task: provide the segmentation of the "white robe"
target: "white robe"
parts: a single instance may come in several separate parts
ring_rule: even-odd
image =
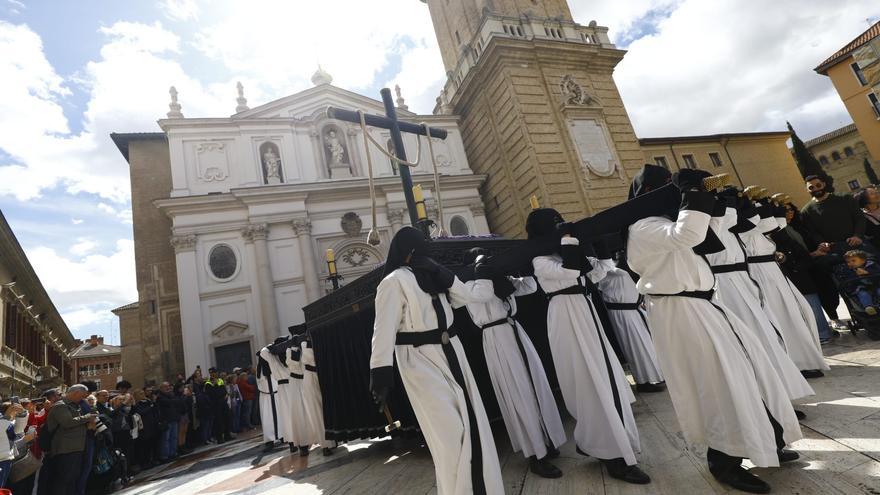
[[[522,451],[525,457],[535,456],[540,459],[547,455],[547,442],[558,448],[567,441],[558,409],[540,358],[529,337],[518,322],[511,318],[518,312],[515,297],[534,293],[537,289],[537,282],[531,277],[511,279],[516,291],[504,301],[495,296],[494,292],[485,294],[485,298],[467,304],[467,308],[473,322],[479,327],[509,317],[508,322],[482,330],[483,349],[493,387],[514,452]],[[473,287],[478,281],[468,281],[465,285]],[[517,342],[517,335],[522,346],[522,351]],[[527,363],[523,358],[524,352]]]
[[[293,439],[289,441],[298,446],[310,446],[314,443],[318,443],[322,440],[314,441],[309,432],[309,428],[303,396],[303,385],[304,369],[300,360],[295,360],[293,356],[299,351],[299,348],[291,347],[286,350],[286,364],[290,380],[288,387],[291,391],[290,394],[291,400],[288,414],[293,427]],[[320,438],[323,439],[323,433]]]
[[[777,466],[778,460],[774,434],[764,404],[783,428],[785,442],[790,443],[803,437],[786,391],[759,341],[732,312],[707,300],[687,297],[656,297],[648,294],[675,294],[685,291],[707,291],[713,288],[715,281],[709,265],[691,249],[704,240],[709,227],[710,216],[706,212],[680,211],[676,222],[663,217],[647,217],[630,226],[627,249],[629,266],[641,277],[637,284],[639,291],[645,295],[650,327],[675,411],[686,440],[693,445],[708,446],[732,456],[748,458],[758,467]]]
[[[259,395],[259,406],[263,437],[265,442],[273,442],[280,439],[283,435],[278,431],[276,431],[275,425],[280,424],[278,414],[280,413],[277,395],[278,395],[278,384],[274,375],[268,377],[263,375],[256,378],[256,385]],[[275,409],[273,410],[272,403],[274,399],[275,403]],[[262,349],[260,354],[262,357]]]
[[[608,308],[609,317],[621,348],[626,357],[635,380],[637,384],[656,383],[664,381],[645,314],[642,308],[621,310]],[[607,273],[605,277],[598,284],[606,303],[636,303],[640,297],[634,281],[629,273],[624,270],[615,267]]]
[[[717,300],[745,323],[746,328],[752,331],[761,343],[787,391],[790,399],[794,400],[815,394],[813,390],[804,378],[784,348],[784,342],[761,306],[761,296],[755,283],[750,279],[747,271],[743,270],[716,274],[717,287],[716,294]],[[724,251],[707,255],[708,260],[712,266],[726,265],[744,263],[746,259],[745,250],[735,235],[728,230],[737,224],[737,211],[733,208],[727,208],[724,217],[712,217],[710,226],[724,245]]]
[[[260,356],[268,362],[274,380],[277,392],[275,395],[277,416],[278,432],[278,436],[284,439],[285,442],[297,444],[297,438],[294,426],[293,414],[291,414],[293,405],[299,400],[299,392],[297,388],[293,388],[292,384],[293,380],[289,375],[289,370],[277,357],[270,352],[268,348],[264,348],[260,350]]]
[[[402,381],[432,456],[435,467],[438,495],[467,495],[473,492],[471,473],[472,448],[468,412],[464,393],[468,395],[478,424],[484,481],[487,494],[502,494],[504,489],[498,457],[489,422],[474,378],[471,371],[463,348],[457,336],[450,339],[464,378],[466,391],[462,389],[454,378],[441,345],[395,345],[397,333],[430,331],[438,328],[437,318],[430,295],[420,289],[413,273],[408,268],[399,268],[384,278],[378,286],[375,301],[376,310],[370,368],[392,366],[395,355]],[[457,277],[448,292],[452,300],[459,307],[472,299],[472,291],[492,291],[490,280],[479,281],[469,290]],[[452,326],[453,318],[452,307],[446,296],[441,293],[440,298],[448,325]]]
[[[823,357],[818,335],[818,330],[813,311],[804,297],[785,276],[776,261],[758,263],[750,263],[748,268],[751,275],[759,284],[763,297],[764,308],[772,324],[782,335],[786,351],[800,370],[830,369]],[[776,245],[764,235],[780,225],[774,217],[757,220],[757,228],[739,235],[745,247],[748,256],[775,255]]]
[[[582,294],[554,296],[550,301],[548,308],[548,335],[555,368],[566,407],[576,421],[573,436],[578,447],[591,456],[605,460],[623,458],[628,465],[637,464],[635,453],[640,451],[639,437],[631,406],[635,399],[622,367],[607,339],[591,300]],[[535,276],[545,292],[550,293],[582,283],[579,271],[565,268],[559,255],[537,256],[533,261]],[[612,261],[589,258],[593,268],[588,274],[591,281],[598,282],[614,266]],[[616,389],[619,400],[620,412],[615,407],[613,385]],[[562,244],[577,244],[577,238],[564,238]]]
[[[304,341],[301,346],[301,359],[304,377],[302,381],[302,400],[304,408],[306,428],[304,436],[310,444],[320,444],[325,447],[335,446],[335,442],[327,441],[325,437],[322,396],[318,374],[314,369],[315,365],[314,350]],[[312,371],[306,367],[313,367]]]

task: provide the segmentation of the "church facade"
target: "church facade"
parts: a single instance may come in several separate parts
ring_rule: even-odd
[[[303,322],[302,307],[326,294],[330,286],[326,252],[332,248],[343,282],[357,278],[383,261],[393,234],[409,221],[397,168],[380,150],[371,145],[369,158],[374,172],[377,208],[376,225],[382,242],[378,247],[366,243],[366,236],[372,226],[370,194],[367,177],[368,161],[361,126],[327,118],[326,107],[333,106],[379,114],[384,112],[381,102],[333,86],[325,72],[316,73],[314,88],[250,109],[240,91],[237,113],[227,118],[184,118],[174,91],[168,118],[159,121],[167,148],[170,185],[167,195],[155,198],[151,205],[170,221],[165,238],[173,251],[183,362],[176,365],[192,372],[196,366],[225,368],[250,365],[255,351],[288,331],[286,327]],[[431,141],[440,178],[445,230],[454,235],[489,234],[479,190],[486,178],[470,171],[455,116],[414,115],[399,98],[398,115],[403,120],[446,130],[449,137]],[[411,170],[414,183],[423,185],[430,218],[438,220],[431,160],[425,140],[420,147],[416,135],[403,136],[409,159],[419,164]],[[378,142],[390,147],[388,130],[367,127],[367,132]],[[140,184],[133,183],[133,196]]]

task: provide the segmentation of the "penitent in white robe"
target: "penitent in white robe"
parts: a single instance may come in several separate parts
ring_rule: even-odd
[[[767,415],[767,409],[783,428],[784,441],[791,443],[801,438],[802,434],[786,391],[760,342],[733,313],[714,301],[680,296],[653,296],[649,294],[675,294],[685,291],[710,291],[716,282],[708,264],[691,249],[704,241],[711,217],[705,213],[686,210],[679,212],[676,222],[660,216],[645,218],[630,226],[627,248],[629,266],[641,276],[636,287],[645,295],[649,323],[675,411],[686,440],[692,445],[708,446],[732,456],[748,458],[758,467],[779,466],[773,429]]]
[[[464,394],[468,394],[478,427],[484,479],[487,494],[503,494],[504,489],[497,452],[488,419],[475,381],[459,338],[455,335],[450,341],[461,368],[465,383],[465,389],[461,388],[454,378],[441,345],[395,345],[397,333],[430,331],[438,328],[437,318],[430,295],[420,289],[413,273],[407,268],[398,268],[382,280],[378,286],[375,301],[376,312],[370,365],[371,369],[392,365],[395,356],[402,381],[432,456],[435,467],[438,495],[467,495],[473,493],[471,470],[472,451],[469,416]],[[448,295],[456,306],[461,306],[472,300],[474,291],[492,292],[492,286],[489,280],[478,281],[470,290],[456,277]],[[452,306],[444,293],[439,296],[447,323],[451,327],[453,320]]]
[[[799,370],[830,369],[823,356],[814,314],[809,304],[803,296],[785,276],[775,261],[758,263],[749,263],[749,272],[758,283],[762,291],[764,308],[773,325],[782,335],[786,351]],[[756,228],[744,233],[739,234],[748,256],[774,255],[776,251],[775,243],[768,239],[765,234],[779,227],[778,221],[773,217],[757,220],[756,216]]]
[[[664,381],[650,332],[647,323],[647,318],[642,308],[632,309],[608,309],[609,316],[617,339],[628,362],[634,378],[637,384],[656,383]],[[606,303],[636,303],[639,299],[639,294],[631,275],[626,271],[615,267],[608,272],[598,285]]]
[[[276,431],[276,426],[279,422],[278,415],[280,411],[277,397],[279,388],[274,375],[270,376],[262,375],[256,378],[256,386],[259,393],[259,406],[263,437],[265,442],[273,442],[282,439],[283,435],[280,431]],[[273,410],[273,402],[275,402],[275,407]]]
[[[292,413],[293,404],[300,400],[298,389],[293,387],[287,366],[280,361],[278,357],[271,353],[267,347],[260,350],[260,357],[267,361],[271,370],[273,378],[277,387],[275,396],[276,400],[277,421],[278,427],[278,436],[282,438],[287,442],[296,444],[297,438],[294,426],[294,419]]]
[[[491,292],[483,294],[484,298],[466,305],[472,320],[478,327],[504,319],[508,321],[482,331],[483,348],[491,381],[514,452],[522,451],[525,457],[535,456],[540,459],[546,456],[548,442],[555,447],[563,445],[567,439],[556,403],[540,358],[529,337],[518,322],[512,318],[517,312],[516,297],[534,293],[537,289],[537,282],[531,277],[511,279],[516,291],[504,301]],[[472,286],[480,281],[468,281],[465,285]]]
[[[304,408],[306,428],[304,436],[308,444],[320,444],[325,447],[335,446],[335,442],[326,440],[323,413],[323,404],[318,373],[316,368],[314,352],[308,342],[304,341],[301,345],[301,362],[303,367],[302,394],[302,400]]]
[[[762,344],[769,358],[787,391],[790,399],[794,400],[815,394],[813,390],[801,374],[799,370],[785,350],[782,336],[774,327],[761,305],[761,295],[755,282],[750,279],[747,269],[715,274],[717,284],[716,297],[720,303],[743,321],[747,329],[751,330]],[[745,250],[735,235],[728,230],[737,224],[737,211],[733,208],[727,208],[724,217],[712,217],[710,226],[724,245],[724,251],[707,255],[707,259],[712,266],[744,264],[746,260]]]
[[[313,441],[312,437],[308,434],[309,430],[303,396],[303,385],[304,371],[302,363],[299,359],[295,359],[294,356],[298,356],[300,349],[296,347],[291,347],[286,350],[286,364],[290,379],[289,387],[291,399],[290,406],[288,413],[293,426],[293,439],[289,441],[298,446],[310,446],[314,443],[319,443],[321,440]]]
[[[635,453],[640,451],[639,437],[631,406],[635,399],[622,367],[606,337],[591,299],[580,294],[554,296],[550,301],[548,308],[548,335],[555,368],[566,408],[576,421],[573,437],[578,447],[590,456],[606,460],[623,458],[628,465],[637,464]],[[584,282],[578,270],[563,268],[560,255],[538,256],[533,261],[535,276],[545,292],[549,294]],[[614,266],[612,261],[589,258],[593,268],[587,275],[595,284]],[[577,244],[577,238],[563,238],[563,244]],[[615,392],[619,403],[615,405]]]

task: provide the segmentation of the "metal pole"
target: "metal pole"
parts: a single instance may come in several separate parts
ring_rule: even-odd
[[[397,119],[396,110],[389,88],[384,88],[380,91],[387,117],[390,121],[390,136],[394,149],[395,156],[402,160],[406,160],[406,155],[399,126]],[[413,185],[409,167],[400,165],[399,169],[402,186],[412,226],[426,230],[425,226],[420,225],[412,189]]]

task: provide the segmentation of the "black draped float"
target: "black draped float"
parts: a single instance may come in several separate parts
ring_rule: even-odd
[[[327,438],[339,441],[385,436],[384,426],[388,423],[373,402],[369,390],[369,366],[373,328],[375,290],[382,277],[382,266],[304,308],[306,320],[312,339],[323,398],[324,419]],[[500,419],[500,413],[485,362],[480,331],[471,320],[465,307],[455,310],[454,324],[465,350],[490,421]],[[535,294],[517,298],[518,312],[516,319],[522,324],[541,358],[552,388],[557,390],[558,384],[550,351],[547,330],[547,300],[540,288]],[[485,248],[490,256],[525,248],[527,241],[484,237],[434,240],[431,244],[431,257],[454,271],[462,269],[465,252],[475,247]],[[389,398],[389,407],[395,420],[401,421],[401,428],[394,435],[417,434],[418,426],[399,376],[396,374],[396,385]],[[617,344],[612,332],[605,330],[615,349]],[[530,264],[522,268],[529,271]]]

